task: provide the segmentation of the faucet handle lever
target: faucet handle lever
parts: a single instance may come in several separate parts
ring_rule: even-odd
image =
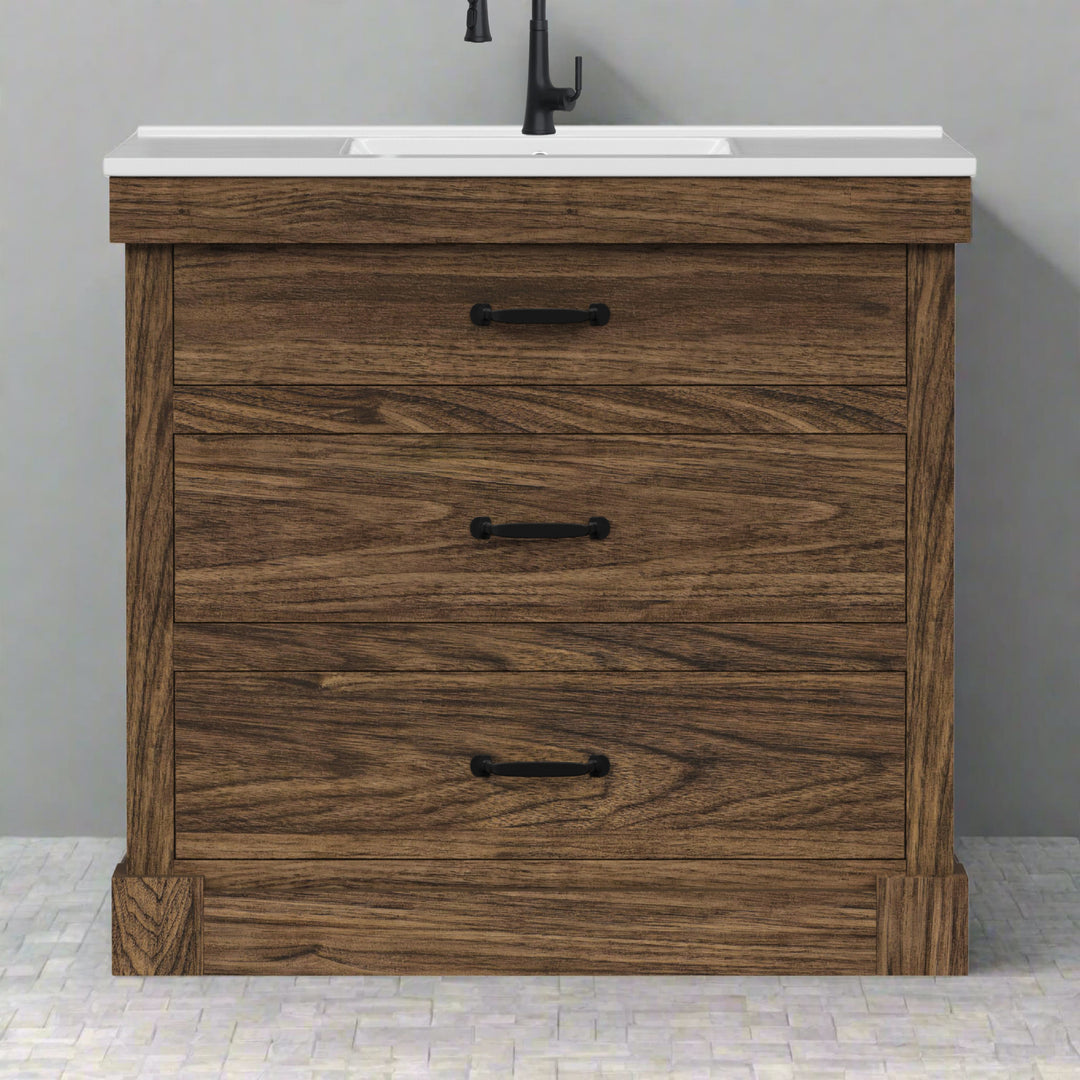
[[[572,95],[568,95],[566,99],[568,103],[573,103],[581,96],[583,80],[583,57],[578,55],[575,59],[575,89]]]

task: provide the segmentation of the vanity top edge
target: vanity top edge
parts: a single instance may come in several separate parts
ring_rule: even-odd
[[[103,159],[105,176],[154,177],[744,177],[970,177],[975,175],[976,159],[938,126],[724,126],[564,125],[556,136],[525,137],[513,126],[150,126],[143,126]],[[364,140],[378,140],[384,148],[395,141],[411,144],[407,153],[370,151]],[[684,140],[676,152],[667,152],[667,140]],[[701,140],[700,148],[688,146],[686,140]],[[432,140],[432,153],[425,152],[425,140]],[[705,149],[708,139],[721,149]]]

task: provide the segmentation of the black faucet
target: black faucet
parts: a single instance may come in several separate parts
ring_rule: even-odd
[[[550,135],[556,132],[553,116],[555,111],[573,111],[582,90],[582,56],[575,57],[575,88],[562,88],[554,86],[551,81],[549,63],[548,23],[546,17],[546,0],[532,0],[532,18],[530,24],[530,49],[525,118],[522,130],[524,135]],[[487,0],[469,0],[465,41],[476,43],[492,41],[488,17]]]

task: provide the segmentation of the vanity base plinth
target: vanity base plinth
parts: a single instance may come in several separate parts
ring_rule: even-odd
[[[112,878],[112,969],[114,975],[553,974],[965,975],[968,971],[968,879],[962,863],[948,876],[904,876],[899,860],[701,860],[693,862],[537,860],[503,862],[439,860],[219,860],[175,862],[173,877],[131,876],[120,862]]]
[[[878,878],[897,878],[904,870],[903,860],[403,860],[351,859],[347,860],[178,860],[173,869],[205,880],[203,973],[250,975],[449,975],[654,974],[873,975],[877,969]]]
[[[955,860],[954,874],[944,876],[901,876],[880,878],[878,886],[878,952],[877,975],[964,975],[968,973],[968,878],[962,864]]]
[[[203,974],[203,878],[196,876],[147,877],[128,875],[125,861],[117,866],[112,879],[112,974],[129,976],[198,975]]]

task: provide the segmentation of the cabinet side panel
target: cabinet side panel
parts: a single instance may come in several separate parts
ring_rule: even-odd
[[[129,246],[126,251],[126,403],[127,515],[127,832],[129,872],[135,875],[166,875],[172,858],[174,842],[173,805],[173,689],[172,685],[173,579],[172,359],[173,355],[172,247],[168,246]]]
[[[908,250],[908,385],[907,624],[908,628],[906,857],[909,875],[949,875],[953,866],[953,651],[954,249],[950,246],[911,246]]]

